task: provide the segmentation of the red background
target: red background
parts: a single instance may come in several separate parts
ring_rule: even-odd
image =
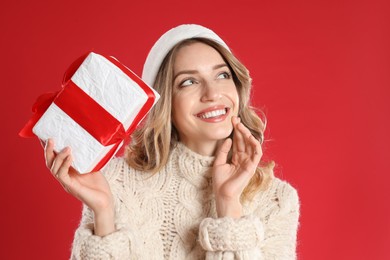
[[[388,1],[289,1],[167,1],[68,1],[3,1],[0,5],[1,49],[1,110],[3,146],[1,154],[1,242],[0,259],[68,259],[74,231],[80,219],[80,203],[64,192],[45,167],[42,150],[37,140],[18,138],[17,133],[31,115],[31,105],[41,93],[58,90],[64,73],[73,60],[88,51],[113,55],[139,75],[147,52],[158,37],[168,29],[182,23],[198,23],[210,27],[222,37],[250,70],[254,84],[254,103],[265,110],[268,120],[266,155],[277,162],[277,176],[287,180],[298,189],[301,200],[301,222],[298,253],[300,259],[390,259],[389,243],[390,239],[389,167],[390,99],[390,12]]]

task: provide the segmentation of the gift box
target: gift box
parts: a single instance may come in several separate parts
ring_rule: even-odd
[[[67,146],[71,147],[73,155],[73,168],[80,173],[85,173],[101,169],[115,154],[127,138],[159,99],[159,94],[151,88],[129,69],[113,57],[107,57],[91,52],[77,60],[69,69],[65,75],[62,89],[58,93],[42,95],[33,106],[34,116],[21,131],[20,135],[25,137],[36,136],[45,142],[48,138],[53,138],[55,145],[54,149],[57,153]]]

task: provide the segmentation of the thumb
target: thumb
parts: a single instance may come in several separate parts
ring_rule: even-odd
[[[228,154],[231,148],[232,144],[232,140],[229,138],[227,138],[223,143],[218,151],[216,155],[216,159],[215,160],[214,165],[221,165],[226,164]]]

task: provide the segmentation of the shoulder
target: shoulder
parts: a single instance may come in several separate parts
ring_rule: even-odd
[[[127,160],[123,157],[113,157],[101,171],[109,183],[113,184],[114,183],[118,183],[118,182],[122,183],[125,181],[126,177],[127,176],[136,174],[136,170],[130,167],[126,161]]]
[[[274,177],[269,184],[268,188],[258,193],[254,198],[252,207],[254,207],[255,211],[266,212],[269,214],[276,211],[280,212],[284,212],[299,211],[300,204],[297,189],[295,188],[288,182],[275,177]]]
[[[278,178],[275,178],[272,182],[270,186],[269,191],[274,194],[274,196],[278,199],[280,204],[284,204],[284,206],[290,206],[294,207],[299,206],[299,198],[297,189],[292,186],[291,184],[286,181],[282,180]]]

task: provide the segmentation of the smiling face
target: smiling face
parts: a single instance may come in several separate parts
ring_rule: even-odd
[[[173,123],[178,131],[180,140],[188,147],[194,151],[206,155],[213,155],[218,143],[229,136],[233,129],[231,121],[231,117],[238,114],[239,99],[236,87],[234,83],[230,69],[219,53],[215,49],[204,43],[196,42],[184,46],[179,49],[174,60],[173,75],[173,89],[172,112]]]

